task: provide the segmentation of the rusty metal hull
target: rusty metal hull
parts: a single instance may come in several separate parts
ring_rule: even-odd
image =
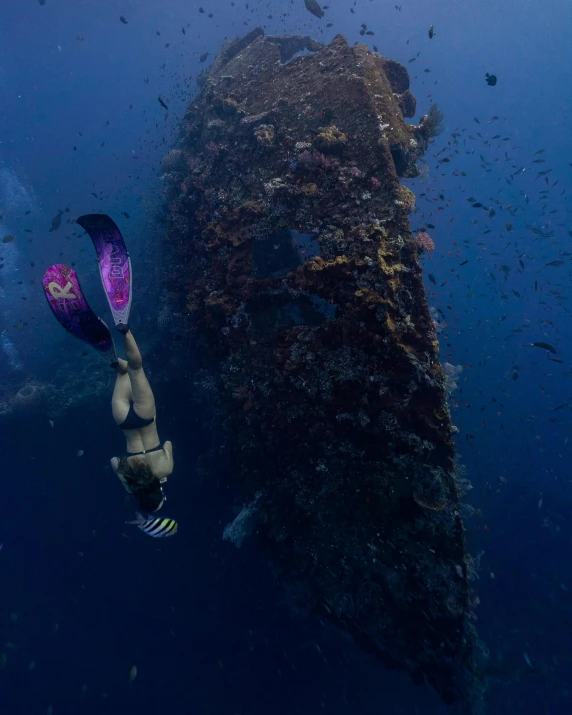
[[[240,540],[240,528],[252,531],[279,568],[293,600],[330,618],[391,666],[409,671],[416,682],[428,682],[449,702],[475,712],[483,690],[477,663],[481,653],[473,625],[474,606],[461,512],[463,495],[456,471],[453,434],[435,331],[422,282],[418,247],[407,220],[416,198],[399,180],[417,173],[416,163],[431,139],[425,120],[413,127],[403,120],[416,111],[406,68],[338,35],[327,47],[305,37],[266,37],[258,30],[225,44],[203,80],[202,90],[183,118],[179,145],[162,161],[168,199],[167,249],[176,257],[169,288],[184,293],[191,333],[205,378],[214,389],[221,419],[231,435],[230,450],[246,510],[227,534]],[[299,49],[310,52],[290,60]]]

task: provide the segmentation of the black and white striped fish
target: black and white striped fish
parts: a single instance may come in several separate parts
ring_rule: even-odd
[[[162,538],[172,536],[178,531],[178,525],[175,520],[167,518],[161,518],[145,517],[139,512],[135,521],[125,522],[128,524],[133,524],[150,536]]]

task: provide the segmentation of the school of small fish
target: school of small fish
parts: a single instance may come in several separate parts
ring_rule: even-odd
[[[488,428],[484,409],[497,418],[496,425],[502,420],[503,402],[510,399],[510,387],[527,369],[531,380],[537,379],[540,395],[546,395],[541,371],[532,377],[540,359],[546,366],[546,373],[555,368],[562,380],[572,374],[564,359],[566,351],[554,313],[571,314],[566,304],[572,277],[572,229],[566,218],[567,185],[559,168],[561,157],[553,156],[544,148],[522,146],[514,136],[510,118],[494,115],[487,117],[472,117],[471,126],[459,126],[435,141],[426,160],[431,180],[420,178],[415,190],[420,204],[410,219],[415,231],[430,231],[438,247],[445,246],[442,257],[456,262],[452,269],[435,254],[424,259],[430,300],[436,304],[434,313],[444,336],[442,358],[452,360],[454,345],[449,336],[455,329],[480,329],[492,345],[490,353],[512,351],[515,356],[510,370],[490,404],[484,406],[480,428],[484,434]],[[173,536],[179,527],[173,519],[139,516],[132,523],[146,534],[158,538]],[[175,100],[190,97],[194,89],[191,78],[184,76],[172,96],[152,95],[153,112],[166,118]],[[69,206],[62,210],[55,205],[46,220],[44,232],[60,237],[68,225],[74,223]],[[420,74],[411,76],[414,86],[435,80],[435,69],[421,65],[425,52],[421,48],[405,61],[409,67],[419,67]],[[531,414],[527,420],[547,420],[556,426],[563,424],[557,417],[546,415],[572,410],[572,399],[565,394],[551,404],[545,415]],[[24,241],[33,242],[33,227],[1,236],[1,244],[15,244],[1,250],[12,251]],[[483,84],[482,68],[477,79],[492,97],[505,86],[505,76],[486,72]],[[424,41],[436,50],[446,33],[440,21],[437,33],[433,24],[421,27]],[[493,307],[490,318],[466,325],[477,301],[488,300]],[[330,9],[314,0],[304,0],[305,10],[320,21]],[[7,640],[0,655],[0,671],[11,668],[14,643]],[[135,25],[136,17],[127,18],[113,14],[117,31],[128,34]],[[539,667],[539,656],[523,651],[522,660],[530,672]],[[67,148],[80,156],[85,136],[80,130]],[[484,368],[491,357],[484,357],[475,365],[468,359],[459,359],[465,369]],[[193,49],[195,61],[202,66],[211,54],[202,47]],[[368,38],[376,34],[374,24],[362,22],[358,35]],[[543,525],[551,535],[558,534],[560,526],[547,515]],[[533,506],[546,514],[548,501],[541,494]],[[77,33],[78,50],[87,49],[90,37]],[[470,187],[488,176],[487,190],[477,192]],[[107,195],[101,188],[90,193],[95,201],[104,201]],[[127,677],[130,685],[138,676],[137,667],[133,664]],[[471,404],[464,397],[456,398],[457,404],[470,409]],[[475,435],[466,433],[466,440],[475,450]],[[176,32],[181,41],[188,37],[184,26]],[[507,480],[500,476],[495,491],[500,492]],[[160,67],[163,79],[170,70],[167,62]],[[36,661],[28,660],[27,671],[36,671]],[[201,7],[197,13],[206,18],[214,18]],[[15,626],[19,615],[12,613],[9,620]],[[45,715],[53,715],[54,707],[48,704]],[[29,328],[24,321],[11,327]],[[451,176],[455,182],[451,189],[438,183],[450,185]],[[355,2],[348,12],[356,15]],[[496,580],[495,572],[489,571],[490,580]],[[80,448],[75,454],[80,458],[85,452]],[[127,220],[131,217],[127,211],[120,212]],[[98,147],[105,148],[104,134]],[[394,9],[400,13],[403,6],[395,4]],[[54,428],[54,420],[48,420],[48,428]],[[433,102],[433,94],[429,92],[426,100]],[[533,362],[524,368],[528,355]],[[464,201],[463,211],[454,211]],[[52,45],[61,53],[63,45]],[[563,582],[558,588],[569,591]],[[134,150],[132,160],[140,160]],[[65,239],[80,235],[76,231]],[[5,265],[0,255],[0,269]],[[47,0],[38,0],[41,7]]]

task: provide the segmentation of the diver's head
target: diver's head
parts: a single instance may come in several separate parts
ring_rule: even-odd
[[[117,470],[121,475],[130,491],[135,497],[141,510],[145,512],[154,512],[161,508],[165,499],[160,480],[153,473],[151,469],[145,460],[135,459],[129,460],[124,456],[119,459]]]

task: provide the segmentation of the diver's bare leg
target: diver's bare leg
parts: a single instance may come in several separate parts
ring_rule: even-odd
[[[128,371],[128,365],[127,361],[123,359],[118,357],[116,360],[111,363],[111,367],[118,373],[118,376],[122,375],[126,375]]]
[[[138,415],[144,418],[155,417],[155,405],[154,396],[142,366],[142,357],[132,333],[128,330],[124,335],[125,341],[125,351],[127,359],[128,372],[132,390],[132,398],[135,410]]]
[[[134,370],[139,370],[142,366],[142,358],[136,342],[130,330],[128,330],[124,335],[124,342],[125,352],[129,369]]]
[[[117,375],[112,398],[112,414],[117,425],[121,424],[127,416],[132,396],[131,382],[128,374],[127,363],[124,359],[118,358],[116,369]]]

